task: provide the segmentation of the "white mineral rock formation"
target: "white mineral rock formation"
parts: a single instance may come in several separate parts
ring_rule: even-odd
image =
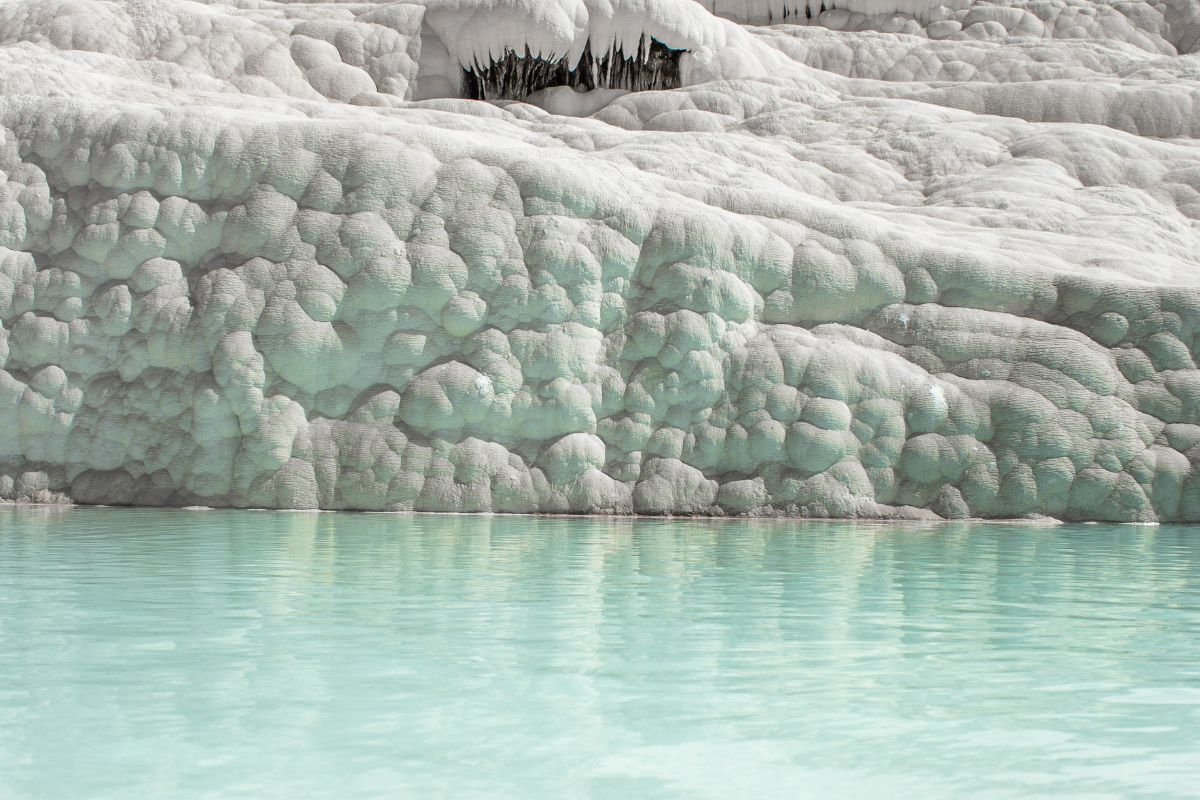
[[[115,503],[418,510],[917,517],[1045,515],[1076,519],[1200,521],[1200,57],[1200,0],[823,0],[417,0],[408,3],[241,0],[0,0],[0,498]]]

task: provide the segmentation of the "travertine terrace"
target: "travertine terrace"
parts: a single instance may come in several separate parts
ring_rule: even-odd
[[[1200,520],[1200,55],[1200,2],[826,0],[822,3],[692,0],[432,0],[410,3],[141,0],[0,0],[0,499],[292,508],[887,517],[1049,517],[1133,521]]]

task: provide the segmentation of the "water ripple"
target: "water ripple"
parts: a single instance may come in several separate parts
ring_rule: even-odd
[[[633,797],[1190,797],[1200,776],[1200,529],[1181,527],[938,525],[323,514],[0,508],[0,798]]]

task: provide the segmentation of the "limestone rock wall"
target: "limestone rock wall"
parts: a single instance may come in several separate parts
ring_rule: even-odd
[[[1050,515],[1070,519],[1200,520],[1200,240],[1200,153],[1189,129],[1169,128],[1199,84],[1186,59],[1124,46],[1085,58],[1078,42],[1023,61],[1029,42],[957,44],[986,68],[987,55],[1060,71],[1064,96],[1054,122],[1032,113],[1020,71],[947,85],[944,65],[911,82],[807,65],[814,41],[830,59],[829,35],[792,27],[752,35],[794,66],[788,73],[614,97],[588,118],[558,117],[529,104],[445,100],[364,105],[354,97],[262,96],[215,86],[182,54],[166,69],[138,51],[99,60],[68,42],[0,45],[0,58],[28,66],[28,79],[8,74],[0,101],[0,499],[344,509],[921,517]],[[865,33],[846,42],[905,58],[921,52],[910,37]],[[1088,97],[1135,90],[1148,99],[1098,121]],[[79,75],[87,91],[38,79],[41,60]],[[145,76],[150,68],[178,73],[171,89]],[[134,103],[143,81],[158,88]]]

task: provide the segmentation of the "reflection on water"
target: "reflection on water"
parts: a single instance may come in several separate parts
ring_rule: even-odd
[[[925,527],[830,523],[9,508],[0,510],[0,798],[175,797],[616,797],[1186,797],[1200,785],[1200,529],[1180,527],[941,525]]]

